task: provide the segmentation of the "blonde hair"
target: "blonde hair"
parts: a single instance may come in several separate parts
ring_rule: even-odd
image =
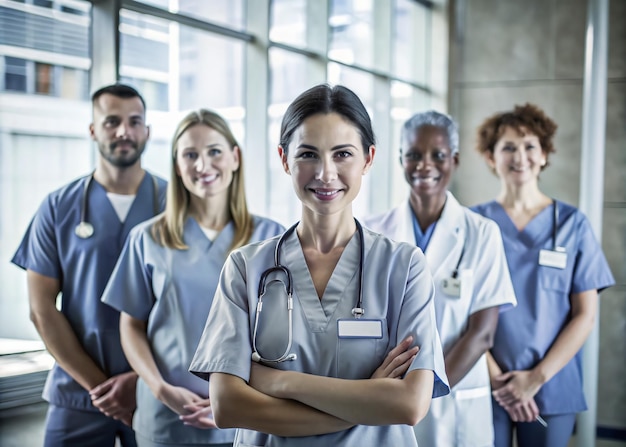
[[[176,171],[177,145],[178,141],[184,132],[196,125],[205,125],[220,133],[227,141],[233,151],[236,146],[240,148],[226,121],[217,113],[204,109],[192,112],[183,118],[177,127],[172,140],[172,163],[170,180],[167,189],[167,198],[165,210],[161,216],[153,225],[151,229],[151,235],[157,243],[168,248],[184,250],[188,248],[183,239],[183,231],[185,222],[189,214],[190,195]],[[231,250],[239,247],[247,243],[252,235],[253,227],[253,219],[248,210],[245,192],[243,174],[243,157],[240,149],[239,158],[239,167],[233,174],[232,182],[229,187],[229,210],[235,229]]]

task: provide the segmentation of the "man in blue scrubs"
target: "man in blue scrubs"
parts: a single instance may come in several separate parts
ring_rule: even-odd
[[[36,328],[56,362],[47,379],[43,396],[49,403],[44,446],[113,447],[118,437],[123,447],[136,445],[133,432],[130,426],[135,405],[135,388],[137,377],[124,357],[119,338],[119,312],[101,303],[100,298],[131,228],[161,211],[164,207],[166,183],[147,172],[141,167],[141,159],[150,131],[145,122],[145,102],[138,92],[129,86],[114,84],[100,89],[92,95],[93,119],[89,131],[99,150],[97,166],[93,173],[72,182],[47,196],[31,222],[12,262],[27,271],[28,290],[31,318]],[[55,304],[60,292],[61,296],[60,311]]]

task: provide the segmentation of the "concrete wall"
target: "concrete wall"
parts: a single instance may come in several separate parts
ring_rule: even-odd
[[[451,50],[450,112],[460,122],[461,138],[461,164],[453,189],[461,202],[470,205],[493,199],[499,190],[499,182],[489,171],[474,149],[476,128],[483,119],[495,112],[512,108],[513,104],[536,103],[559,124],[555,144],[557,151],[551,158],[551,167],[542,175],[540,186],[547,194],[577,206],[579,195],[584,50],[587,0],[454,0],[451,6],[452,31]],[[605,183],[604,188],[603,247],[618,285],[602,293],[600,319],[600,357],[598,395],[598,425],[626,430],[626,287],[626,145],[626,0],[610,0],[610,15]]]

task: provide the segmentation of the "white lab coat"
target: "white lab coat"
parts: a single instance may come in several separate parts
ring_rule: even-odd
[[[425,254],[435,282],[435,304],[437,325],[445,354],[466,329],[469,316],[477,311],[494,306],[509,308],[516,304],[499,229],[495,223],[460,205],[449,191],[446,202],[441,216],[436,225]],[[452,447],[469,446],[493,446],[493,428],[490,389],[486,358],[482,356],[476,364],[452,390],[450,395],[433,400],[428,415],[415,428],[418,444],[422,446]],[[394,239],[415,244],[413,225],[413,212],[408,200],[398,207],[386,213],[363,220],[365,225]],[[452,296],[443,291],[443,281],[450,278],[458,263],[463,252],[458,274],[461,281],[460,296]]]

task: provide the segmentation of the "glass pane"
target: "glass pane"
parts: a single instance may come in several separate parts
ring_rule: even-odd
[[[26,92],[27,88],[27,60],[6,56],[4,58],[4,86],[5,90],[14,91]]]
[[[431,31],[430,27],[431,9],[411,0],[395,0],[395,5],[393,13],[393,23],[392,28],[393,32],[392,43],[393,50],[392,67],[393,73],[398,77],[421,84],[426,85],[428,81],[427,77],[429,38]]]
[[[147,116],[151,129],[151,138],[145,161],[149,168],[165,177],[169,177],[171,137],[178,122],[191,109],[206,108],[215,110],[227,119],[238,139],[244,140],[243,123],[245,112],[243,104],[244,42],[188,27],[176,23],[122,9],[120,30],[121,34],[121,80],[135,86],[145,98],[147,106]]]
[[[373,39],[374,35],[373,0],[331,0],[329,17],[330,39],[328,57],[341,62],[367,67],[374,66],[373,58],[374,50]]]
[[[230,28],[240,30],[244,30],[245,26],[244,4],[244,0],[141,0],[137,0],[141,3],[152,5],[169,11],[175,13],[179,13]]]
[[[0,338],[40,339],[29,318],[28,299],[25,273],[9,262],[37,208],[47,194],[74,179],[91,171],[94,166],[94,151],[90,142],[88,128],[91,118],[91,109],[88,99],[88,68],[91,63],[89,51],[90,19],[91,3],[87,1],[29,1],[25,2],[0,1],[0,71],[0,83],[5,91],[0,91],[0,101],[3,117],[0,121],[0,202],[4,209],[0,216],[0,256],[5,262],[0,263]],[[15,91],[21,92],[19,99],[15,99]],[[6,56],[19,54],[19,58]]]
[[[341,84],[349,88],[356,93],[364,104],[371,116],[373,110],[374,92],[374,74],[335,63],[329,63],[328,68],[328,82],[333,85]]]
[[[270,6],[270,40],[276,42],[280,42],[294,46],[302,47],[306,47],[306,9],[307,5],[306,0],[272,0]]]
[[[35,63],[35,92],[40,94],[53,95],[54,93],[54,68],[52,65],[40,63]]]

